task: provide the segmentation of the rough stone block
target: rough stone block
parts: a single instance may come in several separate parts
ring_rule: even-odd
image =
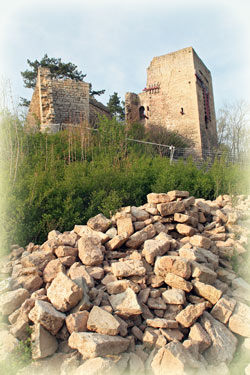
[[[83,235],[78,241],[78,243],[79,257],[84,265],[90,266],[94,266],[99,265],[102,263],[103,259],[103,255],[101,242],[100,238],[94,235],[90,234],[83,234]]]
[[[119,248],[126,242],[130,235],[126,232],[124,232],[119,234],[118,234],[105,244],[106,249],[111,251]]]
[[[132,315],[137,315],[142,313],[142,310],[137,300],[136,294],[134,292],[131,288],[129,288],[123,293],[119,294],[110,296],[109,300],[116,314],[126,317],[128,317]]]
[[[167,216],[172,215],[176,213],[184,212],[185,210],[185,206],[183,202],[182,201],[178,201],[176,202],[162,203],[157,205],[157,208],[161,215],[162,216]]]
[[[165,203],[170,201],[170,196],[166,193],[151,193],[147,195],[147,202],[150,203],[154,204]]]
[[[225,324],[227,323],[230,317],[231,316],[236,304],[236,301],[231,298],[227,297],[228,296],[224,296],[220,299],[219,299],[217,303],[216,303],[211,311],[211,315],[216,319],[220,321]]]
[[[208,312],[204,312],[200,319],[200,322],[202,326],[206,331],[210,337],[212,341],[211,346],[206,350],[204,354],[205,358],[209,363],[214,364],[218,364],[222,362],[230,362],[232,359],[236,349],[237,341],[236,337],[231,333],[229,329],[225,327],[225,325],[220,322],[212,317]]]
[[[127,260],[123,262],[118,262],[112,263],[111,270],[112,268],[112,272],[116,277],[120,277],[139,276],[143,276],[146,274],[146,270],[144,266],[142,261],[138,260]]]
[[[215,281],[217,277],[217,276],[216,272],[215,272],[208,267],[203,264],[200,264],[194,261],[191,262],[192,273],[192,277],[197,279],[197,280],[202,282],[206,284],[213,284]]]
[[[183,278],[174,274],[175,273],[168,272],[170,273],[167,273],[164,282],[165,280],[165,283],[173,288],[178,289],[185,290],[183,291],[189,292],[191,291],[193,287],[192,283],[187,281]]]
[[[82,332],[73,332],[69,338],[68,344],[71,348],[76,349],[82,354],[83,359],[93,358],[101,356],[102,357],[109,355],[116,355],[124,352],[128,349],[130,342],[129,340],[118,336],[114,336],[104,335],[96,333]]]
[[[154,271],[156,275],[161,276],[165,278],[168,272],[170,272],[178,276],[182,277],[186,279],[189,279],[191,275],[191,265],[188,259],[182,258],[178,256],[163,256],[157,258],[155,264]]]
[[[47,295],[53,306],[58,310],[64,312],[68,311],[74,307],[81,299],[83,295],[83,290],[75,283],[63,273],[59,273],[56,277],[52,282],[47,291]]]
[[[43,278],[44,282],[48,283],[52,281],[57,275],[60,271],[61,272],[65,273],[65,268],[64,266],[59,259],[54,259],[48,263],[44,269],[43,274]]]
[[[53,336],[39,324],[37,324],[33,327],[33,331],[31,336],[32,344],[32,358],[35,359],[40,359],[45,358],[53,354],[54,354],[57,349],[58,345],[56,338]]]
[[[67,328],[70,333],[70,334],[75,331],[76,332],[83,332],[87,331],[87,321],[89,316],[89,312],[87,311],[82,311],[74,313],[68,315],[66,319],[66,324]]]
[[[0,297],[0,312],[4,315],[9,315],[12,313],[21,306],[24,301],[28,298],[30,294],[29,293],[26,289],[21,288],[15,290],[3,293]]]
[[[240,335],[244,337],[250,337],[250,307],[247,305],[243,303],[239,302],[238,301],[233,312],[229,320],[228,326],[231,331]]]
[[[56,335],[63,325],[66,315],[58,311],[49,303],[44,301],[38,300],[37,301],[36,299],[34,308],[30,311],[29,315],[29,319],[35,323],[36,324],[40,323],[43,327],[49,331],[52,335]]]
[[[197,234],[197,229],[194,228],[188,225],[184,224],[177,224],[176,227],[177,232],[185,236],[190,236],[190,237],[194,235],[196,232]]]
[[[200,247],[205,249],[209,249],[211,247],[212,243],[210,239],[204,236],[200,235],[195,235],[190,238],[190,243],[194,246]]]
[[[213,304],[217,304],[215,303],[220,299],[222,295],[222,291],[218,289],[213,286],[206,284],[196,280],[192,280],[192,282],[194,286],[194,290],[199,296],[203,297],[209,301]]]
[[[99,214],[94,217],[90,218],[87,223],[87,226],[96,231],[105,232],[108,230],[111,225],[111,220],[106,218],[103,214]]]
[[[114,317],[109,313],[97,306],[94,306],[90,312],[89,315],[87,323],[87,327],[89,331],[94,331],[101,334],[113,336],[119,334],[120,324],[115,317]]]
[[[124,217],[118,218],[116,222],[117,226],[118,235],[119,235],[125,232],[130,236],[134,233],[134,229],[132,219],[130,215],[130,217],[126,216]]]
[[[199,350],[201,353],[205,350],[210,346],[212,342],[210,337],[208,334],[202,327],[199,323],[195,323],[190,329],[189,336],[188,336],[191,340],[199,343]]]
[[[154,375],[161,375],[165,374],[172,375],[181,375],[194,373],[199,366],[198,361],[195,360],[189,352],[182,344],[177,341],[173,341],[168,343],[165,347],[161,348],[154,357],[151,365]]]
[[[192,326],[195,321],[202,315],[206,307],[206,304],[204,303],[198,303],[200,304],[192,305],[191,304],[186,307],[175,317],[176,321],[180,323],[183,326],[187,328],[188,327]]]
[[[155,236],[156,232],[156,231],[153,224],[151,224],[149,225],[135,233],[131,235],[129,239],[126,243],[126,246],[133,248],[137,248],[144,242],[149,239],[150,239]]]
[[[161,294],[164,301],[168,304],[172,304],[179,305],[184,304],[186,301],[185,293],[183,290],[174,288],[172,289],[167,290]]]

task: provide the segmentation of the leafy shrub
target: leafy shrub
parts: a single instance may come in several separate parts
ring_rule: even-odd
[[[31,332],[31,331],[28,325],[27,328],[29,334],[29,337],[25,340],[21,340],[18,345],[8,356],[6,360],[2,361],[0,361],[0,374],[16,375],[17,372],[24,367],[29,365],[31,363],[32,359],[32,344],[30,336]]]
[[[145,203],[147,194],[151,192],[165,192],[176,189],[189,191],[192,196],[213,199],[218,195],[225,193],[245,193],[250,190],[246,181],[247,171],[236,166],[228,165],[224,160],[216,160],[210,169],[206,164],[201,168],[197,168],[192,159],[175,162],[171,165],[169,159],[150,146],[126,142],[126,130],[114,120],[100,119],[99,132],[87,132],[86,128],[81,128],[75,132],[65,131],[55,134],[29,134],[24,132],[20,124],[11,117],[7,117],[1,131],[2,146],[1,150],[1,205],[0,226],[3,233],[1,243],[7,252],[11,243],[18,243],[24,247],[29,242],[41,243],[45,241],[50,230],[55,229],[60,231],[71,230],[74,224],[83,224],[91,217],[101,212],[108,216],[121,206],[132,205],[138,206]]]

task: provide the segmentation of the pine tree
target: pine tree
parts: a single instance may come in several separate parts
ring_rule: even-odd
[[[112,116],[116,117],[117,120],[122,121],[125,119],[125,115],[124,102],[120,100],[120,97],[118,97],[118,93],[116,92],[115,91],[113,95],[110,95],[110,98],[107,104],[107,106]]]

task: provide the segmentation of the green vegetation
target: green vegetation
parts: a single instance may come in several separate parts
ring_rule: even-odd
[[[31,330],[29,326],[27,324],[27,329],[29,336],[26,340],[20,340],[18,344],[14,350],[10,353],[9,354],[5,360],[0,361],[0,374],[16,375],[19,370],[27,366],[31,363],[32,359],[32,344],[30,334],[31,336]]]
[[[242,337],[238,337],[238,348],[235,353],[232,361],[229,366],[230,375],[234,375],[245,374],[245,368],[248,366],[249,362],[249,353],[246,349],[245,351],[241,349],[241,346],[244,340]]]
[[[87,74],[84,74],[80,71],[77,70],[77,66],[71,63],[63,63],[61,58],[49,58],[46,53],[40,61],[36,60],[32,62],[28,58],[27,61],[30,69],[26,69],[24,72],[21,72],[24,82],[24,86],[27,88],[35,88],[38,69],[40,67],[45,67],[49,68],[51,73],[52,77],[57,79],[68,78],[73,79],[77,81],[83,81]]]
[[[124,121],[125,117],[125,107],[124,109],[125,104],[123,100],[122,102],[119,96],[118,98],[118,93],[116,92],[115,91],[113,95],[110,95],[110,98],[107,104],[107,106],[112,116],[114,116],[117,120],[122,121]]]
[[[17,243],[23,246],[30,242],[41,243],[45,241],[49,230],[56,229],[60,231],[71,230],[75,224],[83,224],[91,217],[100,212],[107,216],[121,206],[132,205],[140,205],[146,202],[146,195],[150,192],[166,192],[174,189],[187,190],[196,197],[212,199],[223,193],[245,193],[249,192],[246,180],[248,172],[236,165],[228,165],[222,160],[217,160],[210,169],[205,165],[198,169],[190,158],[188,161],[180,160],[171,165],[168,157],[154,146],[129,142],[127,138],[139,137],[144,140],[149,134],[145,135],[142,128],[137,124],[127,130],[114,119],[110,120],[104,118],[100,120],[99,131],[90,131],[83,126],[75,132],[69,130],[50,135],[37,133],[33,134],[25,132],[18,118],[5,111],[1,118],[0,136],[2,145],[0,158],[1,162],[1,207],[0,226],[3,232],[2,245],[7,252],[10,244]]]
[[[226,102],[223,107],[219,109],[217,116],[217,125],[218,143],[219,149],[224,150],[224,152],[228,152],[234,160],[239,160],[249,155],[250,131],[249,133],[250,121],[250,110],[249,103],[242,99],[234,102]]]

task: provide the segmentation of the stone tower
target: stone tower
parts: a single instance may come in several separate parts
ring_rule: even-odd
[[[178,133],[185,138],[198,155],[204,156],[217,145],[217,141],[216,122],[214,104],[211,73],[198,56],[192,47],[190,47],[158,57],[154,57],[147,70],[147,84],[141,94],[127,93],[125,97],[125,109],[126,119],[128,123],[141,121],[146,127],[160,126]]]

